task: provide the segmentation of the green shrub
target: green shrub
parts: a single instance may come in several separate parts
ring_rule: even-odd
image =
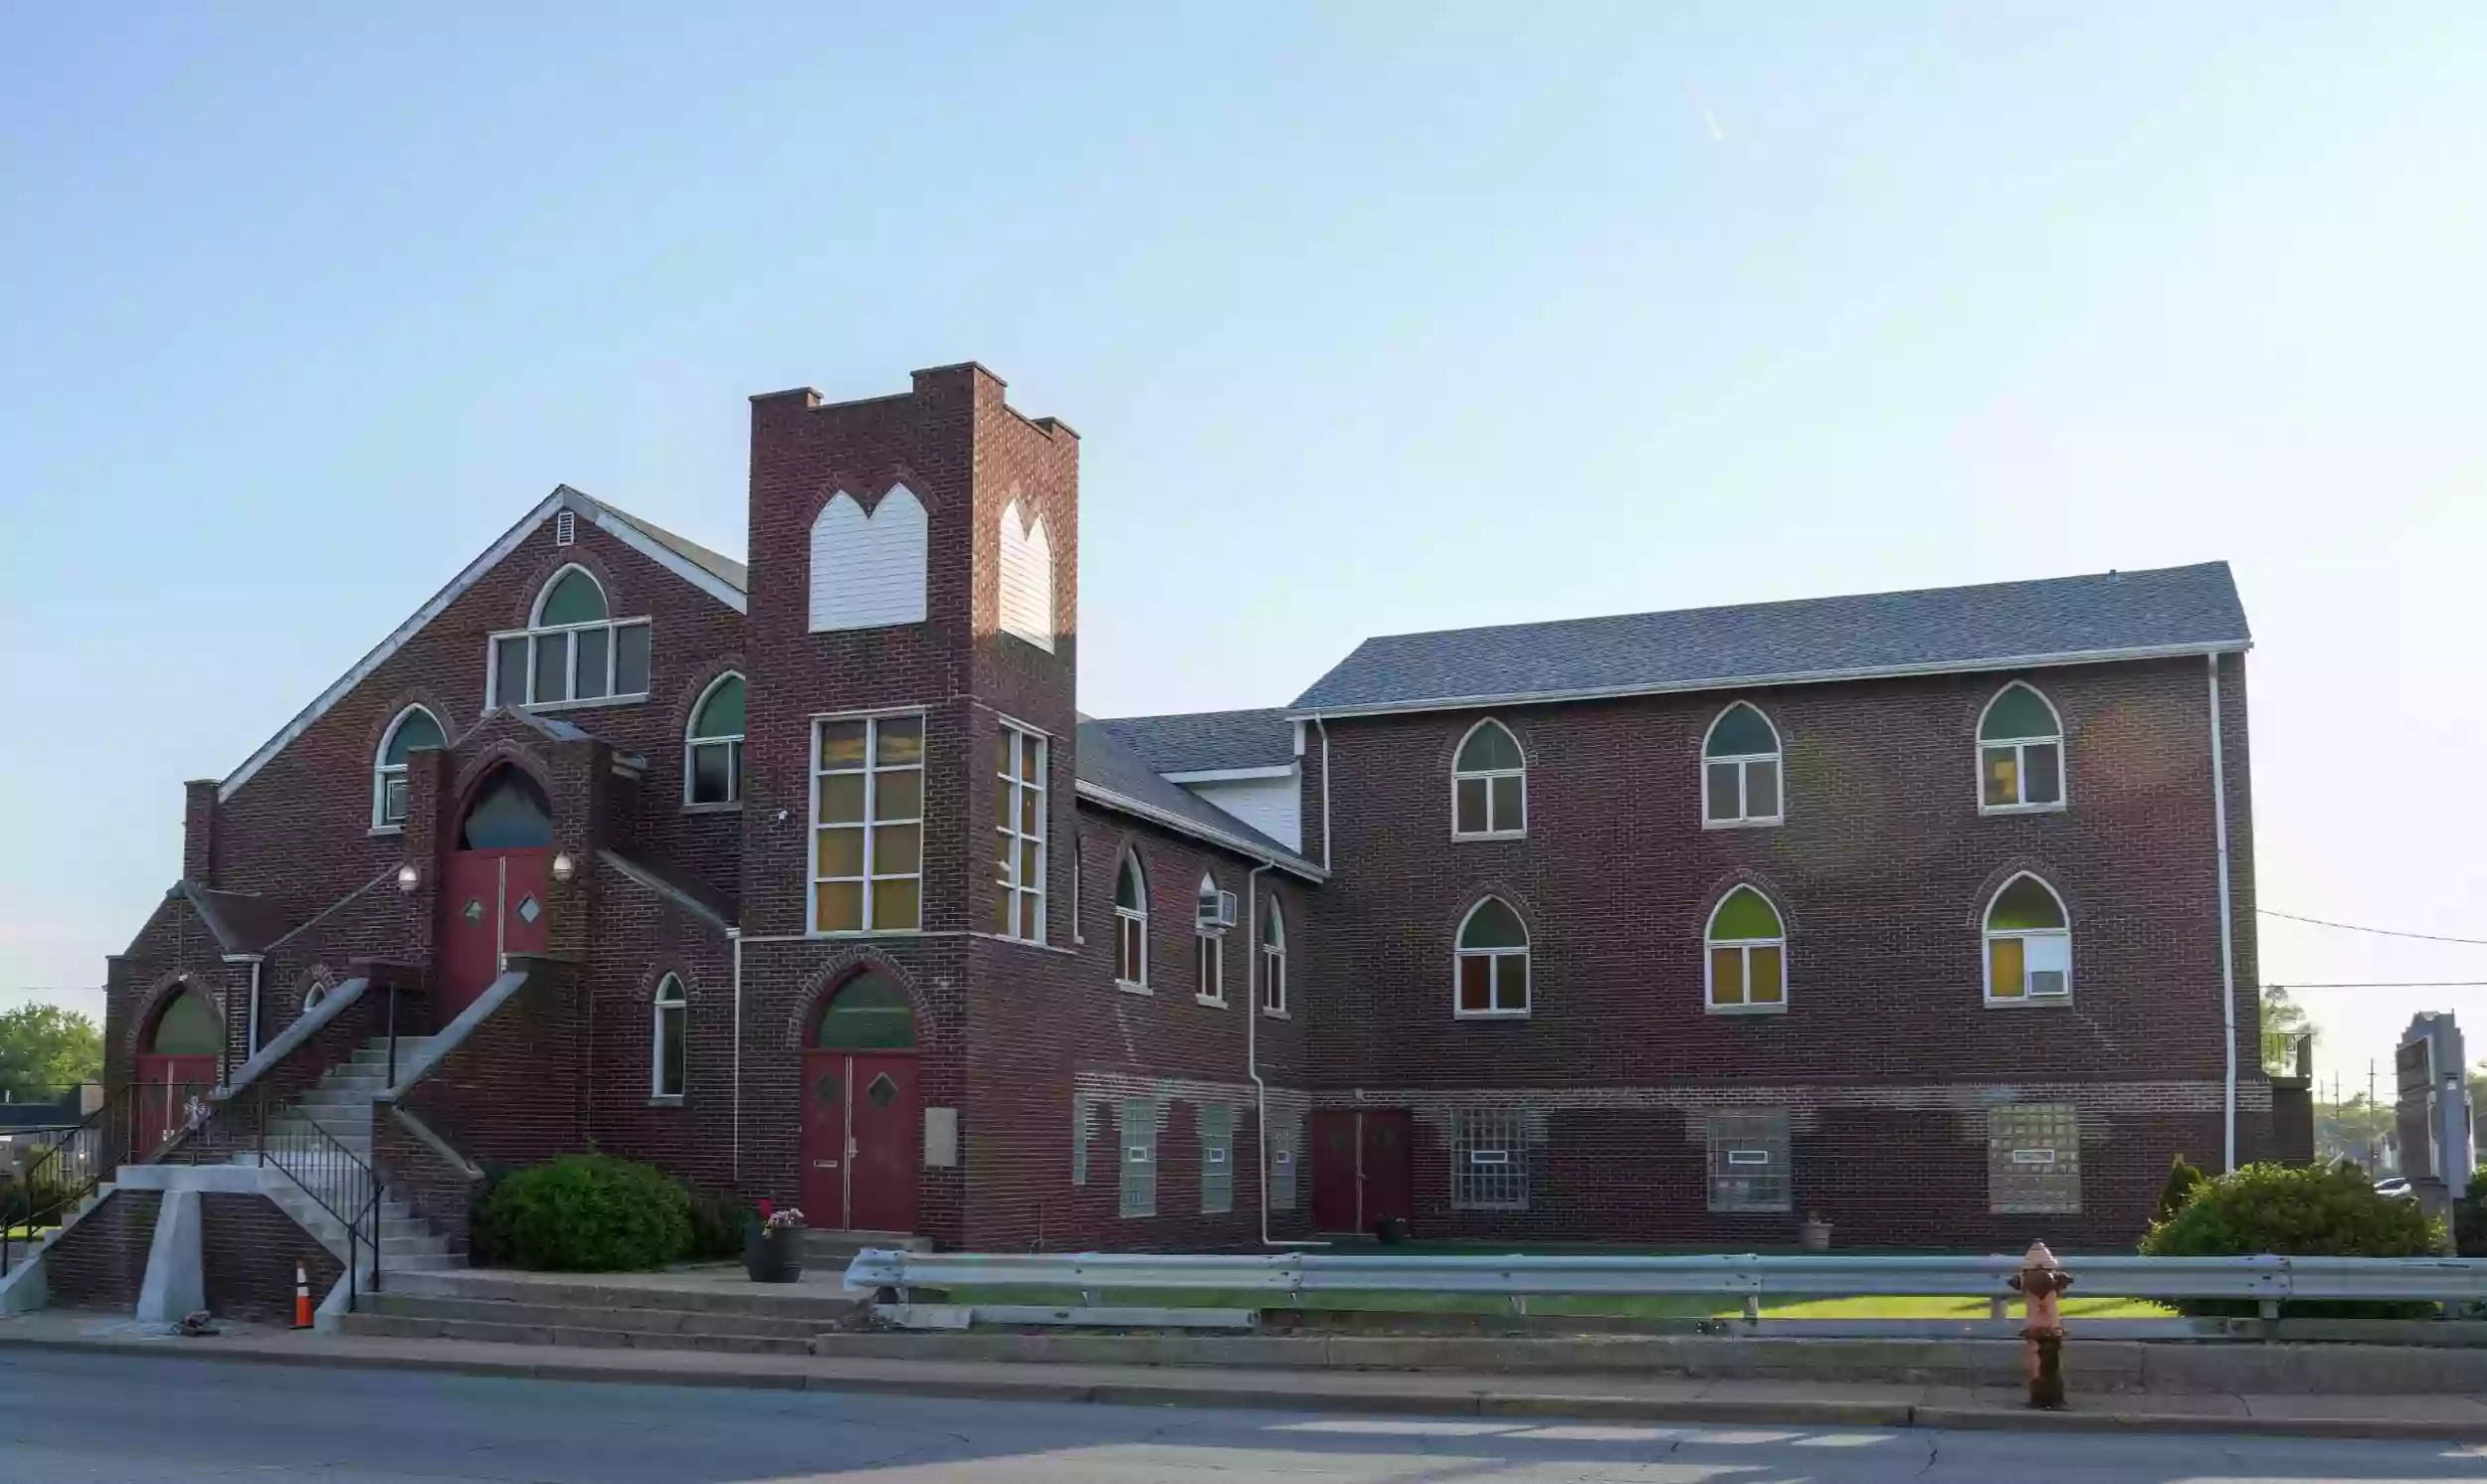
[[[725,1260],[742,1258],[744,1251],[744,1229],[753,1214],[738,1197],[727,1195],[703,1195],[693,1191],[689,1196],[690,1242],[687,1255],[694,1260]]]
[[[2196,1256],[2275,1254],[2397,1257],[2434,1255],[2440,1248],[2443,1228],[2424,1214],[2415,1202],[2379,1196],[2363,1176],[2353,1171],[2262,1164],[2205,1182],[2169,1220],[2155,1224],[2140,1248],[2146,1256]],[[2286,1305],[2286,1314],[2302,1317],[2406,1317],[2432,1314],[2434,1305],[2303,1302]],[[2257,1307],[2250,1301],[2192,1300],[2178,1303],[2182,1313],[2204,1315],[2252,1315]]]
[[[540,1270],[588,1272],[653,1269],[683,1256],[691,1241],[690,1201],[683,1189],[655,1168],[601,1155],[572,1155],[513,1172],[491,1189],[481,1205],[484,1249],[494,1263]]]
[[[2206,1183],[2201,1171],[2191,1164],[2182,1152],[2175,1156],[2159,1197],[2153,1219],[2154,1227],[2164,1224],[2174,1217],[2194,1191]]]
[[[2459,1255],[2465,1257],[2487,1257],[2487,1165],[2472,1173],[2467,1194],[2454,1206],[2453,1232]]]

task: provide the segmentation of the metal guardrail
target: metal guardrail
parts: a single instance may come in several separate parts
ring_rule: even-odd
[[[931,1253],[868,1249],[855,1256],[844,1279],[847,1291],[1039,1287],[1081,1290],[1218,1290],[1266,1295],[1290,1308],[1324,1293],[1402,1291],[1492,1296],[1708,1294],[1742,1299],[1894,1295],[2006,1299],[2014,1296],[2007,1280],[2025,1265],[2017,1256],[1723,1255],[1679,1256],[1458,1256],[1310,1253],[1243,1254],[1088,1253],[1084,1254]],[[2346,1299],[2463,1302],[2487,1301],[2487,1259],[2424,1258],[2065,1256],[2081,1295],[2158,1299],[2243,1299],[2274,1306],[2285,1300]]]
[[[109,1092],[96,1109],[62,1126],[12,1131],[11,1167],[0,1180],[0,1277],[10,1273],[22,1250],[31,1252],[44,1238],[41,1233],[58,1227],[74,1216],[120,1162],[121,1152],[135,1136],[134,1090],[126,1084]]]

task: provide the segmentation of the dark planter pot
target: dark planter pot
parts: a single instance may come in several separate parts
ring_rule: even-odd
[[[754,1224],[746,1233],[746,1270],[751,1281],[767,1283],[791,1283],[799,1280],[802,1273],[806,1228],[799,1226],[771,1228]]]
[[[1393,1246],[1407,1244],[1411,1234],[1409,1221],[1403,1217],[1387,1217],[1376,1221],[1374,1229],[1376,1239],[1380,1244]]]

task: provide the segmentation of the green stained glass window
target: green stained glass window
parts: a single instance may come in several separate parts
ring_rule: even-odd
[[[222,1039],[221,1028],[206,995],[193,988],[184,988],[176,994],[160,1015],[149,1042],[149,1050],[157,1054],[192,1055],[212,1055],[218,1050]]]
[[[429,712],[418,707],[407,711],[390,737],[383,760],[384,766],[400,766],[405,765],[409,752],[421,748],[440,748],[446,744],[442,728]]]
[[[904,992],[885,975],[869,969],[840,989],[822,1019],[816,1042],[822,1048],[861,1050],[907,1048],[917,1044],[911,1006]]]
[[[541,607],[538,628],[602,621],[609,617],[605,597],[594,579],[582,570],[573,568],[562,573],[547,591]]]
[[[2021,874],[2009,882],[1998,894],[1988,911],[1987,926],[1990,931],[2007,931],[2062,928],[2066,925],[2063,909],[2053,893],[2035,877]]]
[[[1498,898],[1487,898],[1471,912],[1460,932],[1458,946],[1467,949],[1504,948],[1523,948],[1528,944],[1525,928],[1512,908]]]
[[[715,685],[701,706],[692,728],[692,736],[702,738],[741,736],[745,729],[745,681],[740,675],[728,675]]]
[[[1993,742],[2055,737],[2060,733],[2060,724],[2050,705],[2030,687],[2016,683],[2006,688],[1995,697],[1982,719],[1979,734],[1982,741]]]
[[[1781,938],[1785,935],[1782,920],[1776,909],[1763,895],[1749,887],[1739,886],[1722,901],[1711,919],[1710,937],[1713,942],[1723,942]]]
[[[1523,768],[1523,759],[1516,740],[1500,723],[1490,720],[1477,725],[1467,737],[1458,754],[1456,770],[1463,773],[1517,770]]]
[[[1738,702],[1722,714],[1713,724],[1704,744],[1704,756],[1717,758],[1774,753],[1779,749],[1778,738],[1769,721],[1750,703]]]

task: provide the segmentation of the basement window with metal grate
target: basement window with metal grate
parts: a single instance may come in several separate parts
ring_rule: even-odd
[[[1713,1211],[1785,1212],[1791,1209],[1789,1115],[1784,1111],[1753,1111],[1712,1114],[1707,1121],[1708,1167],[1708,1208]]]
[[[1515,1110],[1482,1110],[1458,1114],[1453,1142],[1450,1203],[1453,1209],[1490,1209],[1523,1210],[1528,1208],[1528,1153],[1522,1116]]]

